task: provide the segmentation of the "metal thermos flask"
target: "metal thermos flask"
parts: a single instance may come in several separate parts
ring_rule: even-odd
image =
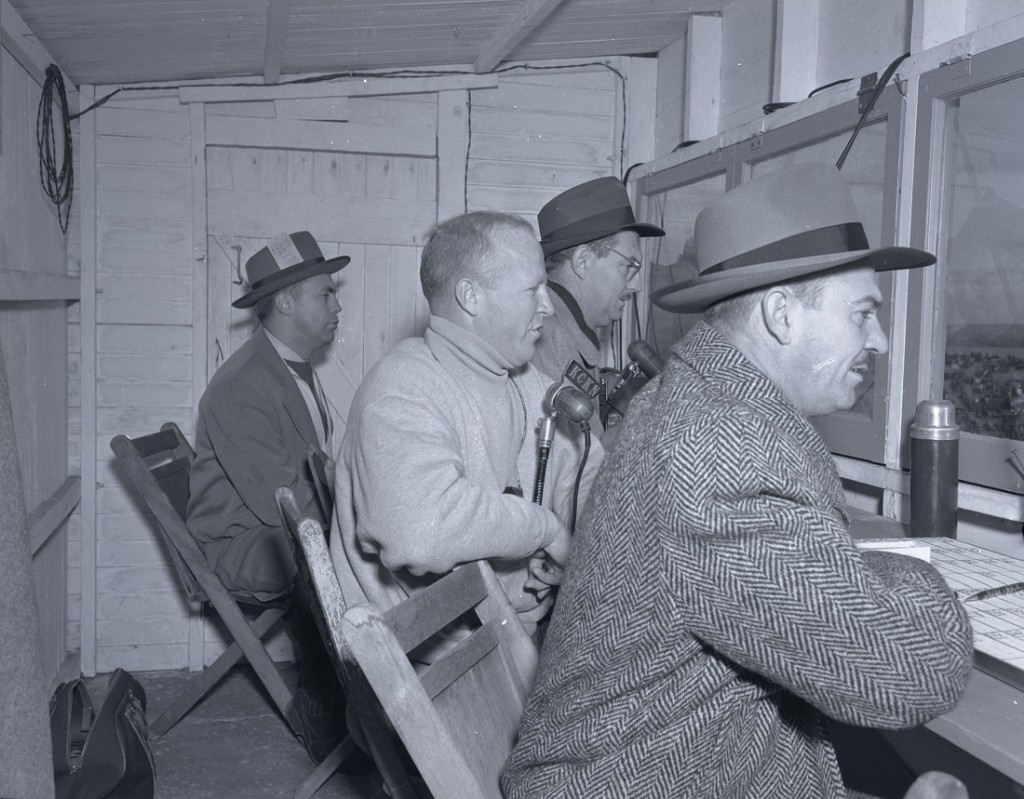
[[[910,429],[911,450],[910,461],[910,530],[913,537],[957,537],[959,430],[955,420],[955,408],[952,402],[945,400],[923,400],[917,406],[915,420]]]

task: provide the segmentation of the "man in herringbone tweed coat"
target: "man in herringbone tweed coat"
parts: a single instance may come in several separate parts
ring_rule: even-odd
[[[633,401],[619,445],[602,466],[576,537],[518,740],[501,782],[508,799],[650,797],[822,799],[847,795],[827,729],[827,718],[871,728],[914,726],[955,707],[972,667],[972,633],[966,614],[937,571],[925,562],[885,552],[859,552],[848,535],[849,515],[832,457],[808,418],[851,406],[871,355],[888,347],[876,314],[882,298],[874,271],[928,265],[933,256],[907,248],[869,249],[843,181],[832,167],[808,165],[760,177],[727,194],[699,215],[696,230],[700,278],[663,290],[655,301],[672,310],[706,310],[706,317],[673,350],[663,371]]]

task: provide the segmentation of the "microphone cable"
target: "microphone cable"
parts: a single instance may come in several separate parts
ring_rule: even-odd
[[[865,123],[878,98],[899,66],[899,65],[912,54],[908,52],[898,57],[890,63],[877,82],[845,146],[836,163],[836,168],[841,170],[858,134]]]
[[[579,493],[582,477],[589,455],[591,447],[591,435],[589,422],[584,421],[579,425],[584,434],[584,451],[578,469],[573,491],[571,514],[569,530],[571,534],[575,533]]]
[[[46,70],[37,116],[37,142],[39,149],[39,163],[41,184],[45,195],[57,206],[58,218],[62,233],[67,233],[74,179],[73,168],[73,150],[69,108],[62,73],[55,64],[50,64]],[[56,164],[56,150],[53,115],[54,95],[55,90],[60,103],[63,143],[62,163],[58,171]]]

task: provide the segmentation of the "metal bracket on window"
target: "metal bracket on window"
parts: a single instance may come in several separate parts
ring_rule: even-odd
[[[973,38],[954,43],[950,57],[940,63],[940,67],[947,68],[946,74],[949,79],[957,79],[969,76],[971,72],[971,62],[973,46]]]
[[[860,87],[857,93],[859,99],[858,112],[862,114],[868,109],[871,97],[875,89],[878,77],[878,72],[873,72],[863,76],[862,75]]]
[[[955,60],[947,63],[949,79],[956,79],[968,77],[971,72],[971,57],[969,54],[960,57]]]

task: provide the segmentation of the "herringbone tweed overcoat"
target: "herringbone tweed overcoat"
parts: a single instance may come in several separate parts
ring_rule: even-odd
[[[925,562],[889,553],[860,553],[850,541],[843,490],[825,442],[782,392],[712,328],[701,322],[674,350],[663,373],[633,400],[622,439],[602,466],[581,524],[542,653],[539,676],[526,706],[517,745],[502,777],[508,799],[650,797],[821,799],[846,795],[824,717],[870,727],[893,728],[915,725],[953,708],[972,667],[972,634],[967,616],[936,570]]]

